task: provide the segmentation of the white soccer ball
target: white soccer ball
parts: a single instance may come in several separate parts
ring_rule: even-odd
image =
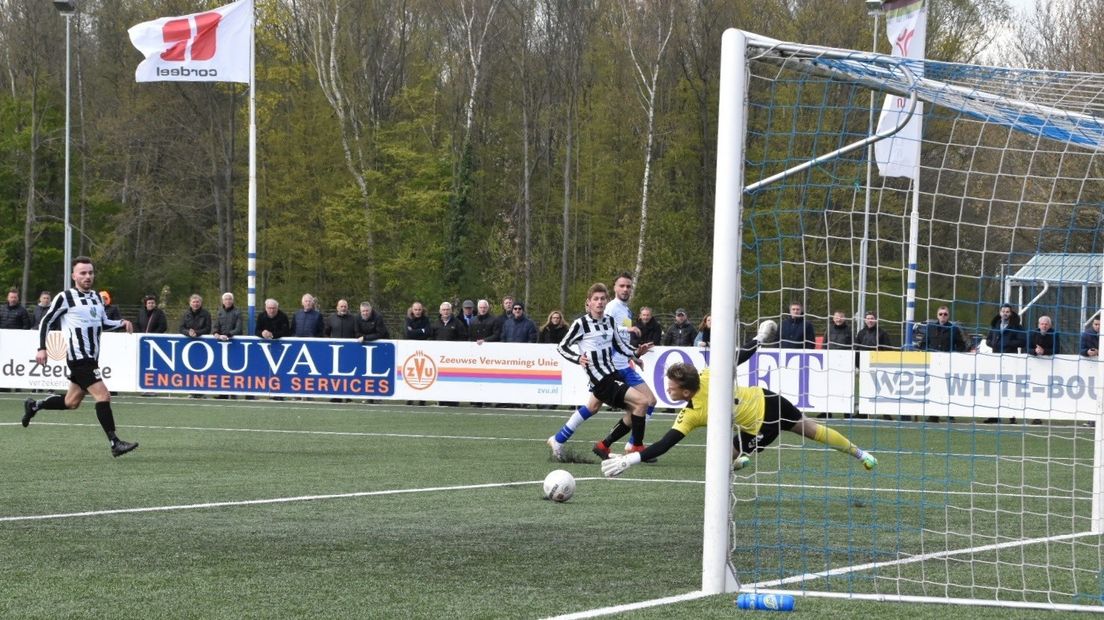
[[[543,484],[544,498],[557,502],[566,502],[574,495],[576,484],[574,477],[566,470],[558,469],[548,474],[545,479]]]

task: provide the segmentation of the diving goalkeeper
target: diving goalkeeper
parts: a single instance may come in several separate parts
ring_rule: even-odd
[[[763,450],[776,440],[781,430],[787,430],[824,444],[858,459],[868,471],[876,468],[877,458],[851,443],[844,435],[807,417],[788,400],[780,395],[760,387],[745,387],[737,386],[733,411],[735,433],[733,437],[734,452],[734,469],[741,469],[750,462],[750,455]],[[660,439],[641,452],[630,453],[605,460],[600,466],[605,477],[614,477],[642,461],[658,457],[664,454],[696,428],[706,426],[708,419],[708,397],[710,374],[708,369],[700,373],[692,364],[676,363],[667,368],[666,375],[666,392],[671,401],[686,401],[686,405],[679,413],[671,429]],[[744,345],[739,355],[738,364],[748,359],[761,342],[769,339],[773,321],[766,321],[761,327],[759,336]]]

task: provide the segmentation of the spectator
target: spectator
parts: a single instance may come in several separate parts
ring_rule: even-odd
[[[490,307],[489,302],[485,299],[480,299],[477,303],[477,312],[469,328],[469,336],[470,340],[480,344],[489,339],[494,333],[496,318],[490,315]]]
[[[370,301],[365,301],[360,303],[360,312],[359,316],[356,320],[356,331],[359,342],[372,342],[378,340],[390,338],[389,331],[381,315],[375,311]]]
[[[8,290],[7,297],[7,304],[0,309],[0,329],[17,329],[24,330],[32,328],[33,323],[30,315],[20,302],[20,294],[18,289],[13,287]]]
[[[292,336],[302,338],[316,338],[323,337],[324,333],[323,317],[316,307],[316,300],[309,292],[301,297],[301,310],[296,311],[292,317],[290,327]]]
[[[264,301],[264,313],[258,316],[255,327],[255,335],[265,339],[277,339],[291,336],[290,325],[287,315],[279,309],[279,303],[274,299],[269,298]]]
[[[219,309],[211,332],[220,340],[226,341],[235,336],[240,336],[244,334],[244,327],[241,312],[235,306],[235,299],[233,294],[229,292],[225,292],[221,297],[222,305]]]
[[[855,334],[854,341],[855,348],[859,350],[877,350],[882,351],[894,349],[890,340],[887,332],[878,325],[878,320],[876,314],[872,311],[867,311],[864,317],[864,326]]]
[[[534,322],[524,314],[524,305],[520,302],[514,302],[511,307],[512,317],[504,321],[501,337],[501,342],[526,343],[537,343],[538,331]]]
[[[1089,325],[1081,335],[1079,349],[1080,355],[1093,358],[1099,358],[1100,322],[1100,316],[1093,318]]]
[[[409,340],[428,340],[430,337],[430,324],[425,312],[423,304],[419,301],[415,301],[408,310],[405,322],[405,338]]]
[[[567,325],[564,321],[562,313],[558,310],[553,310],[548,316],[546,323],[541,328],[538,337],[538,343],[545,343],[558,344],[566,334],[567,330]]]
[[[496,318],[494,323],[492,335],[485,339],[488,341],[503,341],[502,334],[506,321],[513,318],[512,309],[514,302],[514,296],[507,295],[503,299],[503,313]]]
[[[839,350],[853,348],[853,340],[850,326],[846,320],[846,316],[842,310],[836,310],[828,324],[827,335],[827,348]]]
[[[711,328],[711,314],[706,314],[699,325],[697,334],[694,341],[694,346],[703,348],[707,348],[710,346]]]
[[[106,318],[116,321],[121,321],[122,317],[120,309],[111,303],[112,298],[108,290],[102,290],[99,293],[104,305],[103,311]],[[118,327],[108,328],[104,331],[122,331],[122,326]]]
[[[937,310],[937,320],[928,322],[925,326],[919,348],[922,350],[948,352],[964,352],[969,349],[963,332],[959,326],[951,322],[949,308],[941,305]]]
[[[815,348],[815,331],[811,323],[807,321],[804,315],[803,304],[794,300],[789,306],[790,316],[782,319],[780,326],[780,348]]]
[[[1018,353],[1026,345],[1024,332],[1019,315],[1010,304],[1006,303],[1000,307],[998,314],[991,320],[991,328],[985,339],[985,343],[993,353]]]
[[[207,310],[202,307],[203,300],[201,296],[197,294],[192,294],[189,300],[189,308],[183,313],[180,324],[179,333],[192,338],[197,338],[203,335],[208,335],[211,331],[212,321],[211,316]]]
[[[38,300],[38,304],[34,307],[34,311],[32,319],[34,329],[38,329],[42,319],[48,310],[53,296],[50,292],[45,290],[40,292]],[[60,327],[57,324],[50,326],[50,329],[56,329]]]
[[[324,321],[324,335],[330,338],[353,339],[358,337],[356,318],[349,313],[349,305],[347,300],[342,299],[337,302],[335,313],[326,317]]]
[[[163,311],[157,307],[157,298],[153,295],[147,295],[143,297],[143,304],[138,313],[137,321],[134,326],[134,331],[140,333],[153,333],[159,334],[167,332],[167,319]]]
[[[686,311],[682,308],[678,308],[675,313],[675,322],[664,335],[662,342],[664,346],[692,346],[698,331],[687,320]]]
[[[431,327],[429,339],[439,341],[466,341],[468,337],[466,324],[459,318],[452,315],[453,308],[450,302],[444,300],[439,307],[439,319],[433,322]]]
[[[468,299],[463,301],[462,306],[462,314],[460,318],[461,320],[469,331],[472,323],[475,319],[475,305],[472,300]]]
[[[663,333],[661,325],[655,317],[652,308],[646,306],[641,308],[638,318],[633,324],[639,331],[639,336],[633,331],[630,335],[630,343],[634,348],[639,346],[640,344],[650,342],[657,346],[661,343]]]
[[[1055,330],[1054,332],[1053,322],[1049,316],[1043,315],[1037,321],[1038,329],[1031,333],[1028,340],[1028,354],[1038,356],[1048,356],[1061,354],[1059,339]]]

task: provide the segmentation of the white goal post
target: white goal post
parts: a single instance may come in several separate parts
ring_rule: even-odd
[[[707,595],[738,590],[863,599],[1104,612],[1104,362],[1077,354],[1080,340],[1104,305],[1104,75],[954,64],[783,42],[733,29],[722,35],[712,289],[713,338],[706,455],[702,589]],[[857,352],[855,366],[826,368],[815,350],[794,358],[810,372],[831,373],[829,384],[854,395],[855,408],[823,421],[879,456],[879,467],[871,474],[829,450],[788,433],[756,457],[752,470],[732,474],[732,409],[738,344],[762,319],[781,319],[790,300],[800,301],[819,335],[830,330],[832,313],[844,312],[855,334],[868,308],[895,341],[891,351]],[[863,179],[867,145],[901,129],[868,135],[869,93],[923,102],[922,164],[916,187],[892,178]],[[1005,299],[1013,272],[1043,255],[1096,261],[1095,277],[1076,283],[1060,268],[1015,300]],[[1003,302],[1024,317],[1021,346],[1003,355],[986,348]],[[936,308],[947,307],[967,351],[932,353]],[[1036,318],[1054,322],[1059,355],[1028,351]],[[1063,398],[1063,376],[1086,388]],[[790,363],[784,350],[768,352],[779,369]],[[767,387],[774,376],[763,370],[751,380]],[[876,213],[863,215],[863,197],[873,197]],[[867,282],[865,258],[868,244],[875,256]],[[924,389],[906,390],[905,382],[919,382]]]

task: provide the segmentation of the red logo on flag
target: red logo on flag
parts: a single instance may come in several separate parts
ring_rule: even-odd
[[[163,60],[183,62],[189,59],[195,61],[204,61],[211,60],[216,54],[216,39],[217,29],[222,15],[216,12],[210,12],[194,16],[195,24],[195,33],[193,37],[191,19],[187,18],[168,20],[162,28],[163,41],[167,44],[173,44],[160,55]]]

